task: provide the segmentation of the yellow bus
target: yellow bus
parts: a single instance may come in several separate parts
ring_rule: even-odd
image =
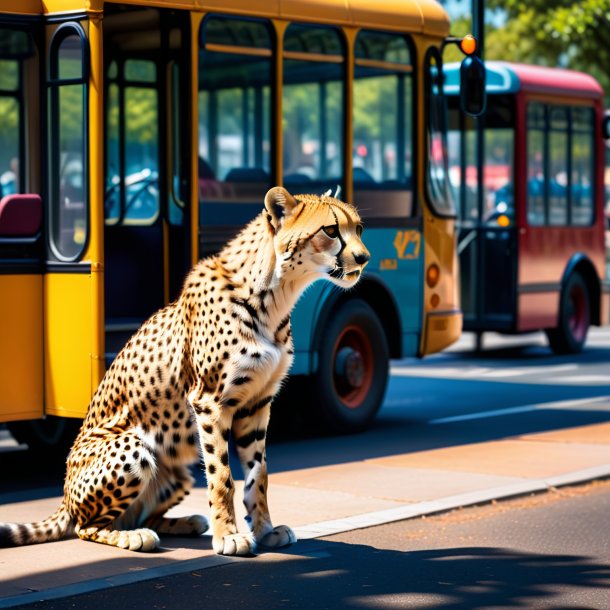
[[[434,0],[134,0],[119,2],[93,0],[0,0],[0,417],[21,441],[54,443],[73,432],[73,423],[84,416],[90,397],[125,341],[151,313],[176,297],[187,269],[199,258],[215,250],[261,209],[264,192],[279,183],[296,193],[341,189],[341,198],[356,202],[366,222],[371,269],[357,290],[346,296],[320,286],[308,292],[294,316],[295,354],[293,374],[313,378],[312,406],[332,429],[349,432],[368,425],[383,400],[390,358],[429,354],[451,344],[460,335],[462,318],[457,299],[454,210],[448,191],[440,55],[449,27],[447,15]]]

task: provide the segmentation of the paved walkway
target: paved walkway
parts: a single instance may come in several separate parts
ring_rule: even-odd
[[[294,527],[300,539],[316,537],[502,498],[610,476],[610,422],[523,435],[498,440],[395,455],[342,464],[281,472],[270,476],[269,500],[275,524],[285,523]],[[198,539],[163,537],[163,549],[151,554],[139,554],[73,539],[41,545],[0,550],[0,608],[71,595],[146,579],[243,560],[219,557],[211,551],[210,537],[204,536]],[[34,521],[48,516],[59,505],[60,497],[0,506],[0,521]],[[208,512],[206,491],[198,487],[174,513]],[[597,408],[609,409],[610,402],[596,401]],[[242,488],[237,484],[238,498]]]

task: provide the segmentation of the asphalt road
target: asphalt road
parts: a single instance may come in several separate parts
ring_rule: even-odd
[[[299,609],[374,608],[495,609],[522,608],[555,610],[572,608],[608,610],[610,599],[610,547],[607,534],[610,509],[610,480],[475,508],[458,510],[447,514],[390,524],[297,544],[284,552],[237,560],[226,565],[87,594],[27,606],[49,610],[121,608],[176,608],[207,607],[219,610],[293,608]]]

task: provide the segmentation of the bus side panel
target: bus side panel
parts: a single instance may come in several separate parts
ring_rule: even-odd
[[[423,256],[421,232],[417,229],[365,229],[363,239],[372,256],[365,273],[379,277],[381,286],[386,286],[388,291],[393,295],[398,308],[400,323],[402,330],[402,357],[411,357],[417,354],[419,345],[422,320],[421,306],[422,292],[422,267],[421,260]],[[311,286],[298,302],[291,317],[295,353],[293,364],[290,371],[290,375],[308,375],[315,371],[317,367],[314,339],[317,330],[316,326],[327,301],[339,290],[327,282],[320,281]],[[383,319],[384,311],[377,311],[378,318]]]
[[[308,375],[316,369],[316,362],[312,362],[312,345],[317,323],[324,304],[330,293],[328,284],[319,280],[311,286],[299,300],[291,316],[291,327],[293,335],[294,351],[294,359],[290,371],[290,375]]]
[[[42,302],[43,284],[41,275],[0,275],[0,343],[2,347],[0,351],[0,421],[8,421],[43,417],[43,333]]]
[[[422,325],[422,273],[424,252],[422,232],[418,227],[399,229],[367,229],[363,235],[364,241],[371,254],[371,259],[367,267],[366,273],[375,273],[394,296],[398,309],[400,324],[402,331],[402,357],[412,357],[417,355]],[[385,312],[377,311],[378,317],[383,318]]]
[[[562,283],[569,261],[574,253],[579,253],[594,263],[598,272],[602,268],[599,244],[599,230],[595,227],[573,227],[563,228],[547,227],[543,228],[527,227],[520,230],[518,285],[518,319],[517,330],[526,331],[556,327],[559,314],[559,307]]]
[[[67,417],[84,417],[91,397],[92,337],[91,321],[92,317],[91,275],[82,273],[63,273],[45,275],[45,396],[46,414]]]

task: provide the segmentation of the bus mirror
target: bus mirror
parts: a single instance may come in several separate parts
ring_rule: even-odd
[[[460,69],[460,100],[461,110],[465,113],[472,116],[480,116],[485,112],[486,106],[486,76],[484,63],[474,54],[466,57],[462,62]]]
[[[606,110],[602,123],[602,137],[606,140],[610,140],[610,110]]]

